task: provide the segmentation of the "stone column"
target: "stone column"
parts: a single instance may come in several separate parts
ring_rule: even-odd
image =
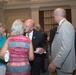
[[[71,6],[71,10],[72,18],[72,23],[76,30],[76,5],[74,6],[75,5]]]
[[[37,7],[32,7],[31,10],[31,18],[35,21],[35,25],[39,24],[39,8]]]
[[[4,5],[9,1],[7,0],[1,0],[0,5],[0,22],[4,23],[3,22],[4,16]]]
[[[4,5],[0,4],[0,22],[3,22],[3,6]]]

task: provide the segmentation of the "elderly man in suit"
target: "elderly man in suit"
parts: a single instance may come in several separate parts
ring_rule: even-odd
[[[25,32],[27,34],[23,34],[26,35],[28,38],[28,33],[29,35],[30,40],[31,39],[33,44],[34,50],[35,59],[29,63],[31,63],[31,75],[40,75],[40,70],[42,63],[41,65],[43,57],[42,54],[45,52],[43,51],[47,49],[47,44],[45,39],[44,34],[34,29],[35,28],[35,24],[34,20],[30,19],[29,19],[24,22]]]
[[[74,48],[75,34],[74,29],[71,23],[67,21],[65,17],[66,17],[66,11],[62,8],[59,8],[55,9],[53,14],[55,21],[59,24],[57,30],[55,37],[52,44],[51,49],[52,52],[51,53],[52,61],[49,65],[49,70],[51,70],[51,72],[56,72],[56,75],[72,75],[74,70],[75,70],[75,64],[76,66],[75,61],[75,46]]]

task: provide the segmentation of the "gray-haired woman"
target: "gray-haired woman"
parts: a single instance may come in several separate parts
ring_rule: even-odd
[[[29,38],[28,39],[25,35],[24,37],[23,34],[24,29],[23,24],[20,19],[17,19],[17,21],[16,19],[12,25],[11,30],[11,35],[7,40],[4,45],[1,51],[0,52],[0,57],[4,55],[5,52],[8,48],[9,54],[10,52],[9,60],[6,67],[6,75],[30,75],[30,69],[31,69],[30,65],[29,60],[33,60],[34,59],[34,55],[32,43]]]

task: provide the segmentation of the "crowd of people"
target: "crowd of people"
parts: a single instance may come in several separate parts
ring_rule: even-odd
[[[48,42],[48,37],[46,33],[43,29],[40,24],[36,25],[35,26],[35,21],[32,19],[28,19],[24,21],[23,21],[20,19],[16,19],[13,23],[11,27],[11,32],[9,37],[7,38],[3,35],[6,29],[5,26],[0,23],[0,75],[40,75],[40,72],[44,73],[45,71],[46,73],[45,64],[45,60],[47,52],[48,47],[47,40]],[[50,39],[49,37],[50,45],[50,51],[51,61],[48,66],[48,69],[51,74],[54,73],[57,75],[73,75],[73,73],[76,68],[75,48],[75,33],[73,25],[66,19],[66,13],[65,9],[61,8],[58,8],[54,10],[53,14],[55,22],[59,24],[58,25],[55,29],[51,30],[49,30],[50,32]],[[9,56],[8,62],[5,62],[4,56],[6,52],[7,51],[9,52]]]

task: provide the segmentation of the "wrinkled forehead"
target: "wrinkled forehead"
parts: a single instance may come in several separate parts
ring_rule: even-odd
[[[29,20],[25,22],[25,26],[34,27],[34,22],[30,20]]]

